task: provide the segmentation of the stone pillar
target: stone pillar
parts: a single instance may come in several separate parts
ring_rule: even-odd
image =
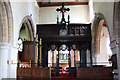
[[[10,47],[10,50],[8,54],[8,62],[9,60],[8,66],[8,70],[7,77],[10,78],[16,78],[17,74],[17,58],[18,52],[16,48],[14,48]],[[14,63],[11,62],[14,61]],[[11,75],[11,73],[12,73],[12,74]]]
[[[120,38],[116,38],[116,48],[117,60],[118,72],[118,79],[120,80]]]
[[[111,46],[112,54],[119,54],[115,52],[118,50],[117,49],[116,46],[117,48],[116,43],[116,41],[114,37],[111,39]],[[114,79],[118,79],[118,69],[114,69],[113,72],[113,77]]]
[[[120,80],[120,26],[119,28],[120,22],[120,8],[119,10],[120,6],[120,2],[116,2],[118,1],[114,2],[114,10],[113,15],[114,13],[113,18],[113,30],[115,38],[115,42],[114,40],[116,46],[114,46],[116,47],[112,50],[114,54],[117,54],[117,60],[118,74],[118,79]]]
[[[3,78],[7,78],[8,70],[7,72],[8,66],[8,58],[10,51],[9,53],[10,47],[11,46],[7,43],[0,43],[0,80]],[[12,73],[11,72],[11,74],[12,74]]]

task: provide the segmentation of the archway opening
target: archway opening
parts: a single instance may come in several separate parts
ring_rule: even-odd
[[[104,20],[101,20],[99,24],[97,32],[96,45],[96,47],[97,45],[96,50],[98,54],[97,61],[97,65],[111,66],[110,62],[109,64],[109,59],[112,54],[110,43],[110,37],[108,29],[108,27],[105,22]]]
[[[32,60],[30,56],[33,56],[33,55],[30,54],[35,53],[34,45],[35,45],[34,41],[34,37],[32,36],[34,36],[33,32],[34,34],[33,30],[32,25],[29,19],[24,19],[22,23],[21,27],[19,31],[19,36],[17,44],[18,54],[18,60],[19,64],[18,67],[24,67],[22,66],[26,65],[25,63],[24,65],[21,63],[26,62],[31,62],[29,63],[34,62],[36,61],[34,60]],[[27,63],[28,66],[26,67],[30,67],[32,65],[28,65]],[[35,58],[36,56],[37,55],[34,56]],[[29,51],[30,50],[32,51]]]
[[[23,42],[26,41],[31,41],[30,31],[27,23],[23,23],[21,29],[20,30],[19,37],[17,45],[18,52],[19,58],[19,59],[17,60],[22,61],[22,57],[23,49]]]
[[[27,23],[23,23],[23,24],[20,30],[19,38],[20,38],[24,41],[31,41],[31,37],[29,28]]]

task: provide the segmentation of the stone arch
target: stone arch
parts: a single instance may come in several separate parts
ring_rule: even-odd
[[[27,23],[28,27],[30,32],[31,40],[34,41],[34,33],[35,35],[34,31],[35,33],[34,26],[31,16],[27,16],[25,17],[24,17],[20,25],[19,30],[19,34],[20,32],[20,30],[23,24],[23,23]]]
[[[1,26],[0,29],[1,30],[0,33],[1,31],[0,36],[3,36],[0,38],[0,42],[4,43],[8,43],[13,44],[13,38],[14,40],[13,31],[13,17],[12,12],[11,5],[9,1],[10,0],[6,1],[2,0],[1,2],[0,0],[0,21],[1,19],[0,26]]]
[[[99,54],[100,50],[100,37],[102,26],[105,22],[106,26],[107,26],[106,20],[103,14],[101,13],[95,13],[95,16],[92,27],[92,53],[95,54]],[[109,30],[109,26],[108,29],[109,34],[110,34]]]

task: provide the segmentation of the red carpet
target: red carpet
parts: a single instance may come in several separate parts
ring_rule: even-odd
[[[76,77],[70,77],[68,72],[63,72],[59,73],[59,76],[56,76],[52,77],[52,80],[76,80]]]

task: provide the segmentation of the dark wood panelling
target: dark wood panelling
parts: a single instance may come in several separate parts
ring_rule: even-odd
[[[35,61],[35,47],[36,43],[33,41],[27,41],[23,42],[24,47],[23,45],[23,47],[22,60],[20,61],[24,62],[29,61],[27,62],[31,61],[33,64]]]
[[[37,25],[37,33],[39,36],[39,38],[43,38],[43,41],[53,41],[62,42],[77,41],[83,41],[88,40],[86,41],[91,41],[91,24],[70,24],[68,25],[67,34],[65,35],[60,35],[60,30],[64,29],[65,28],[65,24],[41,24]],[[69,32],[73,29],[74,32],[73,33]],[[79,33],[76,32],[80,31],[79,32]]]
[[[59,34],[60,27],[56,24],[40,24],[38,25],[37,26],[37,32],[39,35],[39,37],[47,37],[45,36],[50,37],[52,36],[50,35],[54,36],[58,36]]]

